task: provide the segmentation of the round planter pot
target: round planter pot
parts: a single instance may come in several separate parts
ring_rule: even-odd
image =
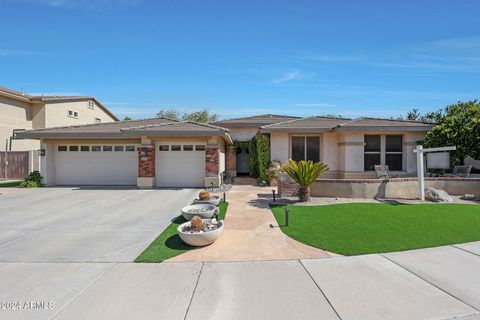
[[[190,205],[182,208],[181,211],[184,218],[189,221],[195,216],[199,216],[203,219],[211,219],[217,212],[217,215],[219,211],[218,207],[215,206],[211,204],[193,204],[195,205]],[[188,212],[191,210],[197,210],[200,209],[205,209],[205,211],[203,212]]]
[[[205,246],[210,244],[216,241],[220,236],[223,230],[224,225],[223,220],[218,221],[219,226],[216,230],[206,231],[202,233],[195,233],[183,232],[182,229],[187,226],[190,226],[190,221],[184,223],[177,227],[177,232],[180,238],[187,244],[191,246]],[[211,219],[202,219],[203,222],[211,222]]]
[[[210,196],[212,197],[208,200],[201,200],[197,198],[196,197],[193,201],[194,204],[210,204],[216,206],[218,206],[221,201],[221,197],[219,196]]]

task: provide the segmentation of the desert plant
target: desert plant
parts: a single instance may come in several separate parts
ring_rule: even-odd
[[[43,178],[40,173],[39,171],[34,171],[29,174],[29,176],[19,185],[23,188],[32,188],[41,187]]]
[[[206,191],[201,191],[199,194],[199,199],[202,200],[210,200],[210,194],[209,192],[205,190]]]
[[[190,224],[190,229],[193,231],[203,231],[205,228],[203,224],[203,222],[200,216],[195,216],[191,219]]]
[[[310,198],[310,186],[321,174],[325,172],[329,169],[327,165],[320,162],[314,163],[311,161],[299,161],[289,160],[287,164],[282,168],[299,186],[299,200],[306,203]]]

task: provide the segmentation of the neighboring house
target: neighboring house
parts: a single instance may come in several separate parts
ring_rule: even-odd
[[[132,185],[140,187],[207,187],[220,185],[225,171],[225,146],[233,143],[228,129],[212,125],[186,121],[177,121],[161,118],[154,119],[123,121],[118,122],[34,130],[18,133],[21,138],[40,139],[44,156],[41,157],[41,171],[46,185]]]
[[[118,120],[109,110],[93,97],[81,96],[33,96],[5,88],[0,87],[0,151],[10,150],[13,151],[21,151],[38,150],[40,146],[39,140],[23,139],[13,139],[14,134],[14,130],[24,130],[73,125],[91,124],[96,123],[117,121]]]
[[[300,119],[299,117],[270,114],[261,115],[239,118],[222,120],[214,123],[215,125],[227,128],[231,130],[232,139],[240,143],[236,143],[236,173],[241,174],[249,173],[247,143],[241,143],[243,142],[248,142],[258,133],[259,127],[289,120]]]

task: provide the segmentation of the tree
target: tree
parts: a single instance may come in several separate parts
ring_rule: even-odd
[[[208,109],[203,109],[196,111],[190,112],[188,113],[186,112],[182,114],[178,111],[174,109],[167,109],[157,112],[157,117],[166,118],[176,120],[188,121],[192,121],[204,123],[210,123],[218,121],[219,117],[218,114],[209,112]]]
[[[480,105],[477,99],[469,102],[460,102],[446,107],[442,110],[428,114],[424,117],[435,121],[435,125],[432,130],[427,133],[423,142],[425,147],[457,146],[457,150],[451,153],[451,159],[452,165],[461,164],[466,156],[470,156],[476,159],[480,159]]]
[[[123,120],[125,121],[129,121],[133,119],[128,116],[125,116]]]
[[[412,110],[407,113],[407,115],[406,119],[409,120],[419,120],[419,119],[421,116],[418,109],[417,108],[413,108]]]
[[[298,162],[290,159],[283,169],[299,186],[299,200],[306,203],[310,198],[310,185],[323,173],[329,170],[328,166],[321,162],[314,163],[310,160],[306,161],[302,160]]]

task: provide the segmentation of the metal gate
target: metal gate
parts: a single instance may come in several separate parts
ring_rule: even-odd
[[[23,179],[28,176],[29,172],[29,151],[6,151],[4,152],[0,152],[0,179]]]

